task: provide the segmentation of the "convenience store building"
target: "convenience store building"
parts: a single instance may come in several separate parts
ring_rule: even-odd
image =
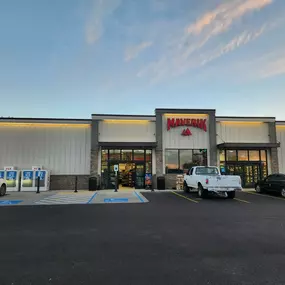
[[[236,174],[241,176],[243,187],[253,187],[255,182],[271,173],[285,173],[285,122],[278,121],[273,117],[222,117],[216,116],[216,110],[178,109],[155,109],[155,115],[150,116],[140,115],[118,115],[94,114],[90,120],[81,119],[44,119],[0,118],[0,168],[11,164],[20,170],[29,168],[33,165],[41,165],[51,173],[50,186],[52,190],[73,189],[76,175],[78,179],[79,189],[87,189],[89,177],[96,177],[100,188],[110,189],[114,180],[114,165],[118,164],[120,169],[120,182],[122,187],[146,188],[146,177],[151,179],[155,188],[157,177],[164,176],[166,181],[166,188],[172,189],[175,185],[176,175],[195,165],[217,165],[227,174]]]

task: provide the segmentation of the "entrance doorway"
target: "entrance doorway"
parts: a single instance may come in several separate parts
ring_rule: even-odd
[[[145,183],[146,175],[151,176],[152,172],[152,150],[148,149],[115,149],[111,148],[107,149],[101,149],[101,189],[114,189],[116,180],[116,177],[114,169],[114,165],[119,165],[118,180],[118,185],[119,189],[123,189],[126,187],[129,189],[133,188],[138,189],[143,189],[146,187]]]
[[[262,175],[261,171],[261,167],[260,163],[234,163],[230,164],[227,164],[227,171],[229,175],[238,175],[241,177],[242,183],[242,187],[247,188],[254,188],[256,182],[261,179]]]
[[[135,164],[133,163],[120,163],[119,166],[118,181],[119,189],[133,189],[135,185]]]

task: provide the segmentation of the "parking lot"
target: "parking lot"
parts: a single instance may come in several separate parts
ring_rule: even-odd
[[[285,284],[285,249],[284,245],[285,235],[285,200],[277,196],[259,195],[252,193],[238,193],[235,200],[215,198],[204,200],[198,199],[197,195],[180,192],[156,192],[152,193],[141,193],[149,203],[92,204],[68,205],[43,205],[0,207],[0,221],[1,225],[0,238],[1,249],[0,260],[0,284],[62,284],[164,284]]]

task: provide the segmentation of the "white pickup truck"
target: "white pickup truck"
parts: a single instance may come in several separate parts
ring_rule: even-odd
[[[242,190],[241,181],[240,176],[233,176],[221,175],[220,171],[218,167],[208,166],[209,167],[201,166],[191,168],[185,175],[184,178],[184,192],[198,192],[198,196],[202,198],[207,198],[208,194],[216,194],[216,195],[232,199],[235,197],[235,190]]]
[[[6,187],[7,189],[6,184],[6,180],[4,179],[0,179],[0,196],[4,196],[6,193]]]

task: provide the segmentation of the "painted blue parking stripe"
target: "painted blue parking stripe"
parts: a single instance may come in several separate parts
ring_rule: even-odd
[[[88,204],[90,204],[93,199],[95,198],[98,193],[97,191],[89,200],[87,203]]]
[[[106,203],[122,203],[120,202],[124,203],[127,203],[129,199],[127,198],[105,198],[104,201]]]
[[[24,200],[3,200],[1,201],[0,202],[0,206],[3,205],[16,205],[22,202]]]
[[[135,191],[134,192],[134,193],[140,201],[140,202],[144,203],[144,201],[142,197]]]

